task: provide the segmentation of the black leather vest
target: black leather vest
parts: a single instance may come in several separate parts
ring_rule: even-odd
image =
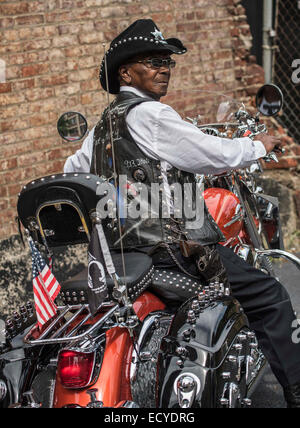
[[[184,239],[188,239],[196,241],[203,245],[214,244],[223,240],[223,235],[209,213],[203,199],[200,194],[198,198],[202,199],[202,213],[200,223],[195,223],[191,215],[196,206],[197,184],[193,174],[172,168],[167,171],[167,180],[169,185],[175,189],[172,199],[172,209],[168,209],[169,204],[164,191],[163,175],[160,161],[149,158],[145,153],[141,151],[129,133],[126,122],[126,117],[130,109],[143,102],[153,101],[153,98],[142,98],[130,92],[121,92],[110,105],[110,115],[112,123],[116,172],[118,177],[123,177],[117,182],[120,193],[120,187],[125,196],[120,203],[120,212],[124,213],[128,207],[126,216],[120,215],[123,245],[124,249],[154,245],[162,241],[172,244]],[[93,153],[91,165],[91,172],[113,183],[113,166],[108,108],[107,107],[95,129]],[[120,248],[120,234],[117,220],[108,219],[104,222],[108,242],[111,248]],[[141,199],[139,204],[135,193],[141,193]],[[144,191],[137,189],[138,183],[142,183]],[[184,201],[187,209],[181,209]],[[136,214],[139,210],[143,216]]]

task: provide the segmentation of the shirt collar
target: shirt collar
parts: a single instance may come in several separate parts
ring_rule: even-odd
[[[150,96],[140,90],[134,87],[128,86],[121,86],[120,88],[120,92],[126,91],[127,92],[131,92],[141,97],[148,97]]]

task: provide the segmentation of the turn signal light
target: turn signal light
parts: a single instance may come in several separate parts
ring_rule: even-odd
[[[79,352],[68,350],[62,350],[59,356],[58,365],[58,374],[61,384],[66,388],[74,389],[87,387],[92,380],[95,363],[95,352],[87,353]]]

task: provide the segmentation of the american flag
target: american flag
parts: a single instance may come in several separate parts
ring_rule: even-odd
[[[52,318],[54,317],[57,312],[57,308],[54,301],[60,291],[61,286],[52,273],[49,267],[34,244],[33,240],[29,237],[29,244],[31,249],[32,255],[33,292],[38,323],[40,330],[44,324]]]

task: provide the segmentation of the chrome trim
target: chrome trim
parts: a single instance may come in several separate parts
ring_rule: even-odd
[[[294,255],[288,252],[281,250],[275,249],[263,250],[255,249],[255,252],[259,255],[263,255],[272,257],[282,257],[290,261],[296,265],[299,270],[300,268],[300,259]]]
[[[7,390],[8,391],[6,383],[2,380],[0,380],[0,402],[4,400],[7,394]]]
[[[139,336],[138,340],[134,347],[132,355],[132,360],[130,368],[130,382],[134,382],[136,379],[138,364],[140,357],[140,352],[144,345],[148,337],[148,332],[152,333],[152,327],[165,320],[170,320],[172,317],[172,315],[161,312],[157,312],[154,314],[149,316],[144,320]],[[144,359],[147,356],[143,355]],[[152,356],[149,356],[150,360]]]
[[[201,383],[199,378],[194,374],[189,372],[185,372],[180,374],[175,380],[173,385],[174,391],[178,399],[178,403],[181,408],[191,408],[197,395],[198,395],[201,389]]]
[[[24,339],[24,343],[34,346],[49,344],[54,344],[63,343],[85,339],[90,339],[89,335],[104,324],[114,313],[115,311],[119,309],[119,305],[115,305],[106,313],[94,324],[87,330],[83,333],[79,335],[73,335],[73,333],[77,331],[77,325],[66,337],[56,337],[58,332],[53,333],[55,337],[51,336],[47,339],[45,333],[51,333],[59,320],[63,317],[61,313],[58,318],[53,321],[44,334],[42,340],[41,338],[30,340],[30,332]],[[62,307],[57,310],[62,309],[65,316],[68,312],[77,309],[76,315],[72,315],[72,321],[85,309],[89,311],[88,305],[76,305],[74,306]],[[59,334],[62,334],[65,329],[60,329]],[[71,321],[70,320],[65,323],[69,325]],[[90,312],[88,313],[89,317],[90,317]]]
[[[42,210],[46,207],[53,206],[57,209],[56,207],[59,203],[60,206],[64,204],[64,205],[68,205],[73,207],[77,212],[81,221],[83,229],[87,236],[88,240],[90,240],[90,235],[88,227],[83,214],[81,210],[72,202],[68,200],[60,200],[59,202],[53,201],[46,202],[40,205],[36,212],[36,218],[40,232],[43,238],[46,239],[46,234],[44,229],[43,228],[40,218],[40,214]]]

